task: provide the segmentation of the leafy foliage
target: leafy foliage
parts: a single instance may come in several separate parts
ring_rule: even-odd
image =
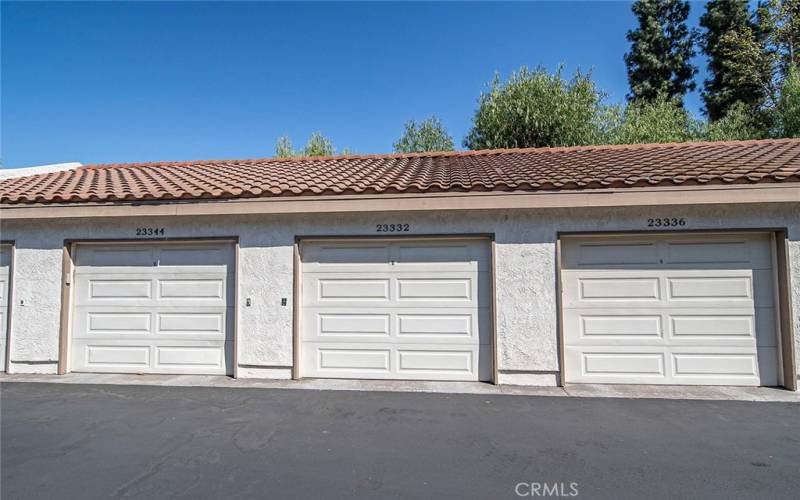
[[[278,138],[275,148],[275,156],[281,158],[286,158],[296,156],[293,148],[291,139],[287,136],[282,136]]]
[[[683,107],[677,98],[669,98],[665,96],[658,96],[652,100],[642,100],[629,103],[623,111],[616,108],[616,118],[613,112],[610,116],[614,123],[607,127],[607,133],[604,142],[614,144],[658,143],[671,142],[684,142],[696,139],[699,125]]]
[[[489,91],[480,95],[472,127],[464,141],[464,146],[471,149],[512,148],[577,145],[595,143],[599,137],[597,118],[603,96],[597,89],[589,75],[576,72],[572,80],[566,80],[562,77],[560,68],[555,74],[548,74],[542,67],[532,70],[522,67],[519,71],[512,73],[507,82],[501,82],[497,74],[491,83]]]
[[[335,154],[335,149],[331,140],[319,132],[314,132],[309,139],[305,146],[299,150],[294,150],[291,139],[287,136],[283,136],[278,139],[275,149],[275,156],[283,158],[309,156],[330,156]]]
[[[776,110],[778,126],[779,126],[778,135],[782,137],[800,137],[800,67],[793,67],[788,70],[787,75],[783,83]]]
[[[702,136],[705,140],[714,141],[724,141],[739,140],[760,139],[765,137],[766,133],[754,117],[750,106],[740,101],[732,104],[728,109],[727,113],[722,117],[705,125]]]
[[[631,50],[625,56],[630,88],[629,100],[634,101],[644,100],[651,101],[663,96],[671,99],[680,98],[695,87],[693,77],[697,70],[689,61],[695,54],[693,46],[694,33],[690,32],[686,24],[689,12],[689,3],[684,0],[637,0],[632,6],[632,10],[638,21],[638,28],[627,33],[627,38],[631,43]]]
[[[302,156],[330,156],[335,153],[335,149],[331,140],[326,137],[319,132],[314,132],[305,146],[302,151]]]
[[[427,152],[438,151],[452,151],[454,147],[453,139],[447,132],[440,120],[436,116],[432,116],[417,124],[413,119],[406,123],[404,132],[402,136],[393,146],[395,152],[402,153]]]

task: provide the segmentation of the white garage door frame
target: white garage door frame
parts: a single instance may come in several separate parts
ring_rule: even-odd
[[[640,235],[661,236],[667,235],[686,236],[745,234],[766,234],[770,236],[771,244],[770,250],[773,263],[773,290],[777,312],[776,326],[778,338],[778,381],[785,389],[798,391],[798,381],[794,345],[795,336],[790,299],[790,269],[788,247],[787,228],[776,228],[729,228],[714,230],[703,229],[648,231],[638,230],[624,231],[557,232],[556,254],[559,362],[559,385],[564,387],[566,378],[564,315],[562,300],[563,285],[562,280],[563,265],[562,260],[562,246],[565,240],[596,237],[606,238],[615,236],[628,237]]]
[[[71,372],[70,360],[71,356],[72,332],[73,289],[76,251],[79,245],[122,245],[139,244],[228,243],[234,246],[234,275],[232,333],[233,344],[232,357],[233,378],[238,378],[238,344],[239,262],[239,236],[221,236],[215,237],[157,238],[99,239],[65,239],[62,254],[62,288],[60,317],[58,374],[62,375]]]
[[[489,301],[490,321],[490,366],[489,371],[491,376],[488,382],[496,385],[498,379],[497,348],[496,294],[495,271],[496,258],[494,233],[460,233],[454,234],[373,235],[299,235],[295,237],[294,248],[293,299],[293,359],[292,378],[298,380],[304,377],[301,369],[302,361],[302,298],[303,294],[302,285],[303,279],[301,245],[307,243],[341,241],[345,242],[362,241],[406,241],[421,240],[425,241],[468,240],[484,241],[489,245],[490,253]]]
[[[15,240],[0,240],[0,250],[8,246],[9,252],[9,257],[7,283],[4,294],[0,300],[6,301],[6,314],[3,320],[3,324],[5,337],[5,342],[2,355],[3,362],[0,365],[0,371],[8,373],[10,365],[11,343],[12,321],[12,316],[14,301],[14,276]]]

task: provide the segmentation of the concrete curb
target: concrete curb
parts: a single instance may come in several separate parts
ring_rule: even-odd
[[[535,396],[559,397],[693,400],[789,402],[800,403],[800,393],[778,388],[761,387],[704,386],[589,385],[571,384],[566,387],[500,386],[483,383],[461,382],[389,381],[316,379],[294,380],[238,379],[223,376],[96,374],[73,373],[68,375],[0,374],[0,383],[90,384],[107,385],[129,385],[175,387],[245,388],[393,392]]]

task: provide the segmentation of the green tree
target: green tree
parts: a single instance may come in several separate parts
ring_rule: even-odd
[[[479,96],[477,109],[474,116],[472,127],[464,141],[464,146],[470,149],[515,148],[579,145],[597,143],[600,135],[597,117],[601,109],[603,96],[597,89],[590,76],[577,71],[571,80],[564,79],[561,74],[561,68],[552,75],[540,67],[532,71],[523,66],[519,71],[512,73],[507,82],[501,82],[497,74],[490,84],[490,89]]]
[[[689,61],[695,54],[693,46],[694,34],[689,31],[686,22],[689,12],[689,3],[684,0],[637,0],[632,6],[632,10],[638,21],[638,28],[628,31],[627,38],[632,47],[625,57],[630,89],[629,100],[634,101],[642,99],[652,101],[663,95],[670,99],[683,97],[687,92],[695,88],[693,77],[697,70]]]
[[[784,79],[793,68],[800,67],[800,0],[766,0],[766,2],[760,5],[758,11],[761,28],[767,42],[769,51],[776,56],[777,70]]]
[[[740,101],[738,101],[729,106],[727,113],[722,117],[705,125],[701,134],[703,139],[713,141],[725,141],[738,140],[761,139],[767,137],[767,132],[759,121],[755,119],[752,110],[750,106]]]
[[[616,108],[616,112],[605,118],[612,123],[606,127],[607,133],[604,142],[615,144],[657,143],[674,142],[684,142],[696,139],[699,133],[700,124],[685,110],[677,98],[669,98],[665,96],[659,96],[652,100],[640,100],[629,103],[623,110]]]
[[[700,19],[700,24],[704,29],[699,42],[708,59],[709,78],[705,80],[702,95],[708,117],[711,122],[722,119],[738,101],[749,107],[751,112],[758,112],[764,105],[767,98],[767,83],[771,77],[770,60],[749,9],[747,0],[712,0],[706,4],[706,11]],[[734,115],[738,117],[742,109],[738,109]]]
[[[319,132],[314,132],[305,146],[302,151],[302,156],[331,156],[335,154],[335,149],[331,140],[323,135]]]
[[[291,139],[287,136],[281,136],[277,141],[275,149],[275,156],[281,158],[287,158],[295,156],[295,153],[293,148]]]
[[[413,120],[406,122],[404,132],[400,139],[393,144],[394,151],[400,153],[430,152],[437,151],[450,151],[454,150],[454,144],[452,138],[447,132],[440,120],[436,116],[431,116],[418,124]]]
[[[776,108],[777,120],[779,129],[777,134],[781,137],[800,137],[800,70],[797,66],[789,69],[782,85],[779,99]]]
[[[312,156],[331,156],[335,154],[335,149],[331,140],[319,132],[314,132],[309,139],[305,146],[298,151],[293,148],[291,139],[287,136],[283,136],[278,139],[275,149],[275,156],[282,158]],[[346,155],[349,150],[346,149]]]

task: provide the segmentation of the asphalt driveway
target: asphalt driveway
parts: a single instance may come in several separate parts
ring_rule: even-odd
[[[544,493],[583,498],[796,498],[800,487],[800,405],[788,403],[607,399],[368,392],[3,383],[1,389],[1,495],[4,500],[44,498],[292,498],[520,498],[517,493],[540,499]]]

